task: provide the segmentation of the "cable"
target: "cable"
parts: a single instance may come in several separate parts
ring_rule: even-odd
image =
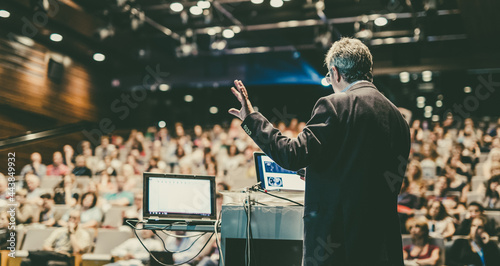
[[[168,236],[179,238],[189,238],[196,237],[201,235],[205,235],[206,233],[206,232],[193,235],[185,236],[172,234],[167,232],[164,231],[166,230],[161,230],[161,232]]]
[[[247,266],[251,266],[251,240],[250,242],[251,236],[251,208],[250,193],[250,189],[246,191],[247,194],[247,198],[244,207],[247,218],[246,237],[246,245],[245,261]]]
[[[155,235],[162,241],[164,249],[169,252],[174,253],[180,253],[184,252],[188,250],[203,236],[207,234],[208,233],[203,233],[198,235],[198,238],[197,238],[192,242],[190,246],[183,250],[179,251],[171,251],[166,248],[164,240],[157,234],[156,230],[152,230]]]
[[[140,238],[137,233],[137,230],[152,230],[150,229],[138,229],[134,226],[128,222],[128,219],[127,222],[133,229],[133,231],[140,243],[155,261],[161,265],[168,266],[179,266],[191,261],[197,257],[199,256],[199,255],[205,248],[210,241],[210,239],[214,236],[215,232],[211,234],[211,235],[207,240],[206,242],[197,254],[192,258],[181,263],[173,264],[166,264],[158,260],[145,245]],[[168,225],[165,227],[169,227],[172,225]],[[136,224],[142,223],[144,222],[139,222]]]
[[[299,206],[304,206],[304,205],[295,201],[291,200],[287,198],[282,197],[272,194],[271,194],[266,191],[259,188],[259,189],[256,190],[262,193],[266,194],[273,197],[288,201],[293,203]]]
[[[219,251],[219,262],[222,262],[222,266],[225,266],[225,262],[223,256],[223,252],[221,248],[221,244],[219,241],[217,229],[219,224],[220,224],[222,217],[222,209],[219,213],[219,215],[216,222],[214,226],[214,230],[216,239],[216,244]]]

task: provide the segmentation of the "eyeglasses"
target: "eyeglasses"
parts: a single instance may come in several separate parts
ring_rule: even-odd
[[[327,83],[331,85],[332,84],[331,80],[331,76],[329,71],[325,76],[325,79]]]

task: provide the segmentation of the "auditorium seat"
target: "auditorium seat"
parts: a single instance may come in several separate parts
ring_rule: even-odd
[[[481,185],[482,184],[488,181],[489,180],[481,176],[474,176],[471,180],[471,189],[472,191],[476,191]]]
[[[112,249],[116,247],[134,235],[128,230],[104,229],[99,228],[97,232],[97,236],[94,248],[92,253],[82,254],[82,266],[99,265],[103,265],[110,262],[112,257],[110,253]]]
[[[445,243],[443,238],[430,238],[430,244],[437,246],[440,248],[440,258],[437,263],[436,266],[440,266],[444,265],[445,259],[445,254],[446,250]],[[403,246],[410,245],[411,245],[411,235],[402,235],[403,245]]]
[[[54,219],[57,221],[61,219],[63,215],[71,209],[70,207],[64,204],[55,204],[54,207]]]
[[[469,192],[467,195],[467,204],[471,204],[470,203],[475,201],[476,202],[482,203],[483,195],[482,193],[474,192]]]
[[[43,177],[40,182],[40,188],[43,189],[48,189],[53,190],[55,186],[57,186],[62,180],[63,179],[59,176],[45,176],[47,177]]]

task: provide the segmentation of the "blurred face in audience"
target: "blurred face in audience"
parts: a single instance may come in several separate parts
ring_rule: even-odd
[[[447,182],[447,178],[443,176],[439,176],[437,182],[436,180],[435,186],[438,191],[443,191],[448,187]]]
[[[1,211],[0,214],[0,228],[4,228],[8,227],[9,222],[8,215],[6,211]]]
[[[477,217],[482,214],[481,213],[479,207],[474,205],[472,205],[468,207],[468,211],[470,215],[471,220],[472,219]]]
[[[109,139],[106,137],[102,137],[101,140],[101,146],[106,147],[109,143]]]
[[[26,200],[27,190],[25,189],[21,189],[17,191],[16,194],[15,198],[18,203],[20,204],[24,204]]]
[[[41,155],[37,152],[33,153],[31,155],[31,161],[35,163],[35,162],[37,163],[41,163],[42,157],[41,159]]]
[[[0,193],[3,193],[7,191],[8,185],[7,179],[6,179],[4,175],[0,173]]]
[[[81,156],[77,156],[75,160],[76,162],[76,166],[79,167],[84,167],[86,166],[86,162],[85,157],[80,155]]]
[[[55,152],[53,155],[53,163],[56,167],[57,166],[63,163],[63,158],[61,152]]]
[[[38,176],[32,174],[28,174],[27,176],[26,174],[26,181],[28,188],[29,191],[34,191],[39,186],[40,182]]]
[[[491,181],[490,186],[491,191],[496,191],[499,184],[498,182],[492,182]]]
[[[125,177],[121,176],[117,176],[116,178],[116,182],[118,191],[123,191],[124,185],[125,187],[126,181],[127,181]]]
[[[412,238],[419,239],[423,237],[423,230],[418,225],[414,224],[415,225],[410,225],[409,230],[410,228],[410,233],[412,237]]]
[[[434,218],[435,217],[438,215],[440,207],[440,203],[438,201],[434,201],[430,206],[429,211],[429,215]]]
[[[484,227],[483,221],[479,218],[474,218],[472,221],[470,231],[470,236],[473,240],[475,238],[477,230]]]
[[[91,208],[92,206],[92,204],[94,200],[94,196],[91,194],[87,194],[82,200],[82,206],[85,208]]]

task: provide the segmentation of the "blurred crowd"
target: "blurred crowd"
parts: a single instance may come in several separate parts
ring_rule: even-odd
[[[75,146],[65,145],[62,150],[54,152],[50,161],[34,151],[31,157],[31,162],[21,169],[15,200],[18,204],[15,217],[18,228],[35,224],[50,227],[69,228],[66,232],[122,225],[106,223],[106,215],[116,208],[121,208],[120,221],[133,218],[142,219],[142,173],[146,172],[215,175],[219,190],[227,190],[231,187],[239,188],[256,183],[253,152],[260,150],[240,127],[240,120],[234,120],[227,129],[217,124],[210,128],[204,128],[198,125],[188,129],[178,122],[170,129],[151,127],[143,131],[133,129],[125,135],[116,134],[101,137],[100,142],[94,145],[85,139]],[[450,116],[444,122],[412,121],[410,127],[412,146],[407,169],[398,198],[398,211],[400,215],[402,233],[409,237],[403,248],[406,265],[443,265],[446,256],[446,265],[500,265],[500,254],[498,246],[500,207],[500,119],[491,122],[475,121],[469,118],[459,123]],[[135,238],[115,248],[112,254],[125,260],[147,261],[150,257],[143,253],[139,242]],[[190,265],[217,265],[217,246],[211,243],[203,254]],[[285,136],[296,137],[306,124],[294,119],[287,124],[281,122],[276,125]],[[152,250],[164,250],[155,234],[145,232],[140,237],[148,242]],[[7,204],[7,179],[0,175],[0,207]],[[70,254],[75,251],[87,252],[91,250],[91,240],[86,247],[73,247],[71,241],[67,241],[65,252]],[[169,244],[173,250],[192,244],[180,237]],[[7,214],[4,210],[0,215],[1,227],[6,228]],[[54,250],[54,243],[46,243],[46,251]],[[183,260],[174,256],[176,264]],[[32,260],[40,259],[34,253]]]

